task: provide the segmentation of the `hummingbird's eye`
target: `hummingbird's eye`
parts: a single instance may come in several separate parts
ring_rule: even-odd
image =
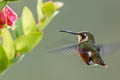
[[[82,33],[81,36],[81,42],[87,41],[88,39],[88,37],[86,33]]]
[[[81,33],[82,39],[83,40],[87,38],[85,37],[87,37],[85,33],[83,33],[82,35]]]

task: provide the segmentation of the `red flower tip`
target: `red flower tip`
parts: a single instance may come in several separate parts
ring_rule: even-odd
[[[3,25],[0,24],[0,29],[3,28]]]

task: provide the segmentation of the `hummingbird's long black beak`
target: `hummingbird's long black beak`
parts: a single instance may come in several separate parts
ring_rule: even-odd
[[[78,32],[74,32],[67,30],[60,30],[60,32],[64,32],[69,33],[74,35],[78,35],[79,33]]]

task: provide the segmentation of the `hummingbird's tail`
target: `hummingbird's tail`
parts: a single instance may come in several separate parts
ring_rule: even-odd
[[[60,30],[60,32],[64,32],[76,35],[80,34],[78,32],[74,32],[67,30]]]
[[[103,64],[104,68],[108,68],[108,65],[104,64],[104,66]]]

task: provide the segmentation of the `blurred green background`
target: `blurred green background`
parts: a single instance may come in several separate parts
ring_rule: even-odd
[[[63,29],[67,30],[78,31],[88,31],[94,34],[97,43],[120,43],[120,0],[59,0],[65,3],[64,7],[59,11],[61,11],[59,15],[57,15],[54,19],[47,27],[44,31],[44,37],[41,41],[38,46],[25,56],[23,60],[11,66],[5,74],[1,76],[1,80],[112,80],[114,79],[119,80],[120,78],[120,51],[109,55],[103,55],[103,58],[106,64],[108,64],[109,68],[108,69],[104,69],[104,68],[100,66],[96,67],[92,66],[88,66],[84,63],[83,62],[78,55],[78,54],[66,56],[62,54],[61,55],[59,51],[58,54],[54,53],[48,53],[47,51],[48,49],[52,49],[56,47],[59,47],[66,44],[76,43],[76,39],[73,35],[63,34],[65,33],[60,33],[59,30]],[[9,6],[15,10],[18,14],[20,16],[22,12],[22,10],[25,5],[29,7],[32,10],[35,17],[37,20],[36,11],[36,6],[37,0],[22,0],[18,2],[9,3]]]

